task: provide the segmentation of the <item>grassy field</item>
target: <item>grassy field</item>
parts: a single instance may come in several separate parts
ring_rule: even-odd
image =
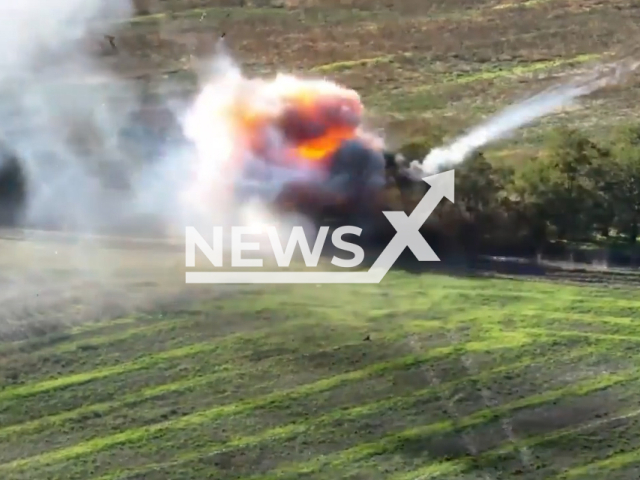
[[[111,59],[120,71],[152,75],[160,71],[183,72],[193,66],[193,60],[209,58],[218,36],[225,32],[230,49],[250,73],[271,73],[280,70],[327,76],[357,89],[362,93],[375,121],[386,127],[396,142],[406,141],[407,137],[423,135],[434,123],[443,124],[451,134],[468,127],[484,115],[527,94],[541,90],[564,75],[573,73],[604,60],[635,53],[640,9],[629,0],[532,0],[526,1],[478,0],[433,1],[403,0],[392,2],[364,0],[234,2],[225,0],[169,0],[151,2],[150,15],[139,16],[118,32],[116,42],[120,52]],[[634,79],[627,85],[594,95],[585,104],[588,108],[563,114],[543,121],[542,128],[560,122],[578,124],[597,131],[633,116],[638,99],[638,82]],[[526,134],[535,138],[540,132],[534,129]],[[290,7],[274,8],[281,3]]]
[[[202,298],[183,307],[82,325],[25,341],[0,343],[0,475],[5,479],[252,479],[431,479],[524,478],[528,479],[637,478],[640,467],[638,342],[640,331],[636,319],[640,304],[636,289],[592,287],[526,281],[393,272],[378,286],[282,286],[236,289],[221,297]]]

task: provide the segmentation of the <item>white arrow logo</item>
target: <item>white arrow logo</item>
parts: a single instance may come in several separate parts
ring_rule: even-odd
[[[364,272],[235,272],[186,272],[186,283],[285,283],[289,284],[302,283],[328,284],[333,283],[379,283],[393,266],[405,248],[409,248],[419,261],[441,261],[420,233],[420,229],[444,197],[454,203],[455,177],[454,169],[422,179],[431,187],[409,216],[400,211],[388,211],[382,212],[397,231],[394,237],[368,271]]]

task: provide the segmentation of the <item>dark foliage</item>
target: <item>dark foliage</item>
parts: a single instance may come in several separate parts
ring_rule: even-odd
[[[599,144],[577,130],[564,128],[553,131],[536,156],[517,169],[496,166],[481,153],[456,168],[456,201],[453,205],[447,202],[440,205],[425,227],[425,233],[438,238],[440,243],[457,252],[494,254],[499,255],[529,255],[554,250],[560,254],[564,245],[605,243],[618,245],[618,251],[634,247],[640,234],[640,124],[617,128],[609,142]]]

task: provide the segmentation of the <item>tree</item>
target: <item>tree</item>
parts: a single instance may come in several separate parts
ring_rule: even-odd
[[[610,149],[601,148],[600,154],[593,162],[588,172],[588,177],[592,183],[592,195],[590,196],[589,215],[592,220],[594,229],[597,232],[603,237],[608,238],[615,223],[616,212],[614,199],[616,194],[616,186],[617,182],[615,177],[612,173],[612,154]]]
[[[504,190],[504,178],[500,171],[493,166],[485,157],[482,153],[477,153],[474,157],[468,160],[456,169],[456,203],[464,208],[469,215],[476,215],[493,211],[500,203]]]
[[[596,213],[603,209],[597,187],[598,183],[594,175],[597,171],[593,166],[600,165],[607,152],[585,136],[573,129],[563,128],[555,131],[549,138],[542,156],[522,169],[516,181],[516,189],[521,199],[530,204],[536,216],[543,218],[553,227],[559,239],[583,239],[592,235],[596,219]]]
[[[506,184],[510,182],[512,173],[510,169],[497,167],[493,164],[481,153],[478,153],[456,168],[456,178],[455,205],[459,213],[461,242],[467,246],[467,250],[472,250],[483,245],[492,247],[511,242],[513,237],[509,235],[504,227],[508,220]]]
[[[610,178],[611,185],[610,192],[616,223],[620,230],[627,235],[630,243],[636,243],[639,232],[640,214],[640,126],[632,125],[627,125],[620,128],[614,135],[614,140],[612,148],[612,161],[605,175]]]

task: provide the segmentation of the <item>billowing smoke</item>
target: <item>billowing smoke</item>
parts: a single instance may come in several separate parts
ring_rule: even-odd
[[[169,224],[180,218],[176,200],[184,178],[178,165],[189,157],[186,149],[178,148],[157,152],[156,162],[147,162],[144,153],[136,156],[127,144],[126,126],[131,125],[130,116],[141,108],[142,92],[134,82],[119,78],[108,69],[104,60],[97,55],[96,48],[119,21],[131,17],[133,10],[130,0],[21,0],[0,2],[0,14],[3,24],[0,34],[0,125],[1,163],[15,157],[27,181],[26,207],[21,222],[23,226],[37,228],[65,228],[84,233],[119,232],[133,228],[149,230],[142,218],[154,217],[154,223]],[[90,315],[98,317],[119,314],[146,301],[153,302],[164,294],[157,290],[166,277],[171,284],[184,281],[170,265],[179,264],[180,255],[140,248],[130,251],[98,249],[90,240],[64,242],[36,241],[15,242],[4,238],[15,236],[40,239],[43,234],[3,231],[0,249],[0,291],[0,336],[7,331],[7,324],[20,329],[35,320],[48,323]],[[158,141],[143,131],[134,144],[153,146]],[[150,291],[140,285],[151,280],[155,287]]]
[[[617,84],[626,78],[628,74],[636,70],[640,63],[635,61],[624,61],[598,67],[592,72],[566,83],[555,86],[525,100],[514,104],[506,108],[445,146],[433,149],[422,162],[416,161],[412,163],[413,171],[420,175],[430,175],[436,173],[444,167],[452,167],[463,162],[479,149],[492,143],[509,137],[522,127],[530,124],[541,118],[557,111],[574,103],[576,99],[592,93],[605,87]]]
[[[236,214],[232,206],[236,198],[258,197],[267,203],[274,201],[292,181],[302,180],[306,185],[327,182],[326,162],[346,141],[355,140],[365,146],[354,152],[383,147],[380,139],[360,127],[363,106],[357,93],[328,81],[303,79],[283,74],[268,80],[247,78],[229,56],[221,52],[207,76],[200,79],[206,85],[189,108],[178,112],[184,138],[168,145],[131,119],[141,110],[145,99],[140,85],[113,73],[95,51],[96,44],[133,13],[131,0],[22,0],[1,3],[0,102],[0,159],[15,157],[26,178],[26,206],[20,225],[32,228],[27,237],[40,240],[39,228],[63,229],[83,234],[160,233],[181,235],[185,225],[219,224]],[[130,283],[156,285],[163,275],[171,275],[183,286],[184,251],[176,250],[174,255],[149,247],[138,249],[101,249],[101,237],[81,235],[66,245],[43,242],[11,242],[0,238],[0,269],[7,276],[0,279],[0,320],[23,319],[37,309],[52,317],[54,304],[89,301],[96,305],[111,292],[118,305],[127,305],[138,288]],[[342,178],[327,187],[348,192]],[[65,291],[77,292],[78,298],[69,299]],[[2,238],[16,233],[3,231]]]
[[[376,155],[382,160],[383,141],[361,126],[363,106],[357,93],[328,81],[302,79],[286,74],[268,80],[247,78],[227,54],[219,55],[192,107],[179,113],[185,139],[169,145],[144,130],[131,131],[131,116],[142,107],[143,95],[136,83],[114,75],[91,49],[113,25],[133,14],[131,0],[17,0],[0,2],[3,27],[0,33],[0,145],[18,159],[27,181],[27,202],[22,224],[34,228],[63,227],[84,233],[119,233],[124,231],[182,233],[185,225],[219,224],[235,214],[232,206],[237,195],[245,202],[254,196],[267,203],[274,201],[292,182],[301,181],[307,186],[320,185],[328,194],[351,192],[350,177],[362,176]],[[169,260],[183,267],[181,250],[173,258],[163,251],[130,250],[95,251],[75,244],[64,246],[15,242],[15,249],[0,245],[0,268],[7,278],[0,278],[0,317],[14,319],[35,308],[52,316],[51,302],[67,301],[62,292],[79,292],[93,284],[86,297],[93,301],[105,292],[113,292],[118,304],[128,303],[135,290],[128,282],[152,279],[156,284]],[[476,149],[503,137],[581,96],[615,82],[637,65],[626,66],[550,90],[506,110],[448,146],[434,151],[418,166],[421,173],[433,171],[446,163],[460,163]],[[339,159],[345,169],[328,179],[325,158]],[[133,149],[126,139],[135,136]]]
[[[128,0],[26,0],[18,2],[3,2],[0,8],[3,27],[0,37],[3,47],[0,57],[0,137],[3,147],[18,158],[28,182],[28,193],[25,223],[34,226],[65,225],[91,231],[103,223],[118,222],[118,207],[126,200],[125,185],[133,179],[133,170],[118,153],[118,133],[128,115],[139,103],[133,86],[115,78],[104,69],[91,51],[92,43],[101,38],[108,23],[131,16],[131,6]],[[108,86],[94,85],[96,81]]]

